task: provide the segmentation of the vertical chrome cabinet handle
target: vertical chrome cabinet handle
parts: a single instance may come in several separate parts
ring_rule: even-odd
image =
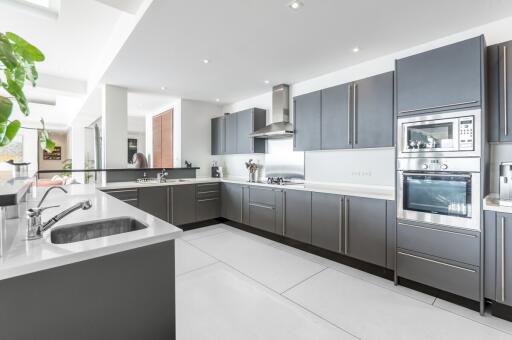
[[[342,213],[343,207],[343,197],[341,197],[339,201],[339,227],[338,234],[339,232],[338,243],[338,252],[341,253],[342,251],[342,231],[343,233],[342,226],[343,222],[342,217],[343,211]]]
[[[283,228],[282,235],[284,236],[286,232],[286,191],[283,190]]]
[[[174,189],[175,188],[171,187],[171,220],[173,224],[174,222]]]
[[[505,302],[505,217],[502,217],[501,220],[501,300]]]
[[[347,92],[347,138],[348,144],[351,144],[351,124],[350,120],[351,112],[351,99],[352,85],[351,83],[348,87]]]
[[[353,94],[353,136],[354,144],[356,144],[358,143],[357,124],[357,83],[354,83]]]
[[[508,84],[507,63],[507,46],[503,46],[503,102],[504,128],[504,132],[505,136],[508,136],[508,92],[507,94],[508,88]]]
[[[345,202],[344,207],[345,212],[344,221],[344,250],[345,254],[348,254],[348,220],[349,214],[348,210],[349,206],[349,200],[346,196],[345,198]]]

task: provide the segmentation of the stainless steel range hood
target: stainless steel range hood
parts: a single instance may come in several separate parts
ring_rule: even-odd
[[[273,87],[272,98],[272,123],[250,134],[249,137],[270,139],[275,138],[287,138],[292,137],[294,131],[293,126],[289,121],[289,85],[282,84]]]

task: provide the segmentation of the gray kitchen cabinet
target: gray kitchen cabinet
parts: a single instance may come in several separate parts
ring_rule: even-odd
[[[512,306],[512,261],[508,260],[512,258],[512,214],[501,213],[497,213],[496,218],[497,227],[496,238],[496,301],[506,305]]]
[[[321,149],[325,150],[332,149],[345,149],[352,148],[352,99],[352,83],[335,86],[322,90],[321,95]],[[392,118],[389,123],[392,124]]]
[[[275,233],[280,235],[284,235],[284,190],[282,189],[274,189],[275,197]]]
[[[496,264],[497,256],[496,258],[497,242],[497,235],[496,212],[492,211],[484,211],[484,297],[496,301]]]
[[[238,184],[230,183],[222,183],[221,187],[222,205],[222,213],[223,217],[229,220],[237,222],[242,223],[243,211],[242,212],[243,204],[243,195],[242,186]]]
[[[344,197],[339,195],[312,192],[311,217],[311,244],[318,247],[341,253],[345,250],[343,246],[344,238],[343,207]]]
[[[192,184],[188,184],[186,185],[178,185],[170,186],[170,220],[172,224],[177,225],[181,225],[196,222],[196,186]]]
[[[248,225],[249,225],[250,217],[249,199],[250,191],[250,187],[247,185],[243,185],[241,186],[242,194],[242,198],[241,203],[242,207],[241,208],[241,223]]]
[[[231,114],[224,116],[225,124],[225,154],[237,154],[237,143],[238,139],[237,130],[237,114]]]
[[[396,201],[386,201],[387,216],[386,234],[386,266],[388,269],[395,270],[396,243]]]
[[[266,126],[266,110],[256,108],[252,108],[236,113],[237,117],[237,149],[236,153],[240,154],[259,153],[265,153],[266,148],[265,139],[249,137],[249,134]]]
[[[311,199],[312,195],[311,192],[296,190],[286,190],[284,193],[284,212],[285,216],[284,235],[292,239],[306,243],[311,243]]]
[[[491,46],[487,48],[487,96],[488,122],[489,126],[488,133],[488,140],[491,142],[512,142],[512,111],[510,107],[512,103],[512,89],[509,85],[512,78],[512,41],[506,42]]]
[[[296,151],[319,150],[321,147],[321,91],[314,92],[294,97],[294,134],[293,138],[294,150]]]
[[[353,107],[353,144],[354,148],[364,148],[387,147],[393,146],[393,94],[394,72],[388,72],[354,82],[353,87],[354,106]],[[342,134],[346,133],[346,128]]]
[[[220,217],[221,215],[220,210],[221,204],[221,200],[220,183],[204,183],[196,185],[196,207],[197,221],[203,221]]]
[[[249,189],[249,225],[270,232],[275,233],[276,229],[276,202],[274,189],[250,186]]]
[[[386,266],[386,201],[382,200],[356,197],[345,197],[345,212],[347,215],[347,224],[345,237],[347,238],[345,253],[349,256],[384,267]]]
[[[482,35],[474,38],[411,56],[396,61],[396,85],[397,109],[398,115],[403,115],[477,106],[482,104],[482,89],[483,79],[482,75],[485,43]]]
[[[138,188],[138,207],[142,210],[167,222],[168,218],[167,187],[148,187],[144,188]]]
[[[223,155],[225,152],[225,121],[224,117],[217,117],[211,119],[211,155]]]
[[[102,191],[122,201],[135,207],[138,207],[138,190],[136,189],[131,189],[128,188],[124,189],[104,190]]]

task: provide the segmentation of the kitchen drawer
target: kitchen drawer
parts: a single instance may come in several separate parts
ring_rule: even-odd
[[[216,218],[220,217],[220,199],[218,196],[217,198],[197,199],[197,220],[202,221]]]
[[[133,199],[137,199],[138,195],[138,190],[136,189],[120,189],[116,190],[105,190],[104,192],[118,199],[122,200]]]
[[[221,196],[220,191],[221,190],[209,190],[211,191],[198,192],[197,191],[196,196],[198,200],[201,199],[216,198]]]
[[[220,183],[216,182],[217,183],[204,183],[198,184],[196,185],[196,189],[198,194],[201,193],[215,191],[220,191]]]
[[[473,234],[422,226],[398,223],[397,228],[397,247],[434,256],[472,265],[479,266],[480,242],[479,237]]]
[[[404,278],[468,298],[474,300],[479,300],[479,271],[478,267],[462,265],[457,265],[449,263],[437,258],[424,256],[403,251],[397,251],[397,275]]]
[[[136,198],[130,198],[132,199],[127,199],[121,200],[124,202],[132,206],[137,207],[138,207],[138,199]]]
[[[250,193],[249,200],[251,203],[255,203],[274,207],[275,205],[275,194],[273,190],[274,189],[264,188],[259,188],[250,186]]]
[[[275,223],[275,208],[272,206],[265,205],[254,203],[249,203],[249,215],[250,225],[257,228],[271,232],[276,232]]]

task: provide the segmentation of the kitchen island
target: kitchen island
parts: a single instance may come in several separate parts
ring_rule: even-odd
[[[0,260],[0,339],[175,339],[174,239],[180,235],[181,229],[103,193],[91,185],[74,185],[66,187],[70,193],[51,192],[42,206],[60,206],[44,211],[42,218],[44,222],[59,212],[81,201],[90,200],[93,206],[89,209],[76,211],[55,224],[52,228],[43,233],[42,238],[34,240],[26,240],[26,218],[23,212],[28,207],[33,207],[40,198],[42,190],[28,198],[28,202],[19,204],[20,219],[6,220],[3,255]],[[127,218],[137,221],[142,229],[69,243],[55,244],[52,239],[52,231],[71,225]]]

